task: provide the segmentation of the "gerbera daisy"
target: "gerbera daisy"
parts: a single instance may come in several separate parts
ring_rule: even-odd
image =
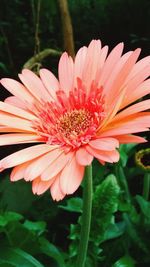
[[[54,200],[59,200],[64,199],[65,195],[74,193],[82,182],[85,166],[90,165],[94,157],[98,159],[101,164],[117,162],[119,159],[119,153],[117,149],[121,143],[139,143],[147,141],[143,138],[131,134],[147,131],[150,124],[150,112],[144,112],[150,108],[150,100],[146,100],[130,105],[150,92],[150,79],[147,79],[150,74],[150,56],[144,58],[136,63],[140,53],[140,49],[126,53],[122,57],[123,43],[118,44],[107,57],[108,47],[106,46],[102,48],[100,40],[93,40],[88,47],[82,47],[77,53],[74,61],[67,53],[63,53],[60,59],[58,69],[58,80],[48,69],[40,69],[40,78],[29,70],[25,68],[19,76],[21,83],[12,79],[5,78],[1,80],[2,85],[14,95],[7,98],[4,102],[0,102],[0,133],[0,145],[6,145],[26,143],[40,143],[16,152],[4,158],[0,162],[0,170],[14,167],[10,177],[11,181],[16,181],[22,179],[32,182],[33,194],[41,194],[49,189]]]

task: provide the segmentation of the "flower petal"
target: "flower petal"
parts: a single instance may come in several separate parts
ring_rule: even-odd
[[[55,93],[58,89],[59,91],[59,83],[55,76],[54,76],[52,72],[46,69],[41,69],[40,72],[40,76],[42,80],[43,83],[50,94],[52,98],[53,99],[55,100],[56,99],[56,95]]]
[[[24,179],[27,181],[31,181],[42,174],[51,164],[54,161],[62,154],[62,151],[60,149],[56,148],[55,150],[55,148],[48,152],[48,153],[41,156],[30,164],[26,170],[24,175]],[[49,177],[50,173],[48,173],[46,178],[49,179],[50,179]]]
[[[53,199],[54,200],[58,201],[62,200],[65,196],[65,194],[61,191],[60,182],[60,177],[58,176],[57,180],[56,178],[50,189],[51,195]]]
[[[32,161],[28,161],[26,162],[21,164],[13,168],[13,169],[10,176],[10,180],[13,182],[17,181],[24,178],[24,173],[27,167],[30,163]]]
[[[146,131],[150,130],[148,128],[150,124],[150,113],[148,112],[142,112],[140,113],[131,115],[131,116],[124,117],[124,118],[123,122],[122,120],[115,121],[115,117],[114,119],[107,127],[99,132],[99,136],[101,137],[105,137],[128,134],[137,133]]]
[[[93,40],[89,45],[87,50],[84,67],[83,70],[82,78],[84,83],[86,86],[87,93],[88,93],[91,86],[92,81],[95,80],[96,75],[97,71],[97,70],[100,66],[99,67],[99,63],[101,52],[101,44],[100,40]]]
[[[15,144],[34,142],[42,142],[42,140],[43,138],[38,136],[37,134],[31,134],[19,133],[15,133],[13,134],[6,134],[0,135],[0,146]]]
[[[86,56],[87,52],[87,47],[83,46],[85,47],[83,47],[80,49],[79,50],[76,55],[75,60],[75,67],[74,72],[75,74],[74,73],[75,82],[76,84],[76,79],[78,78],[82,78],[83,71],[85,63]]]
[[[27,106],[28,108],[28,106],[26,102],[22,100],[21,100],[18,98],[14,96],[9,96],[11,97],[7,97],[4,101],[6,103],[19,108],[26,110],[28,110]]]
[[[122,53],[124,44],[123,43],[119,43],[111,52],[108,56],[105,62],[101,73],[100,78],[98,82],[100,84],[103,86],[104,82],[107,80],[110,75],[112,71],[112,70],[120,58]]]
[[[119,152],[115,150],[111,151],[104,151],[93,148],[87,145],[86,148],[86,149],[88,152],[99,160],[100,160],[111,163],[116,162],[120,161],[119,160]]]
[[[1,125],[19,129],[32,132],[36,132],[35,131],[32,127],[32,123],[30,121],[20,118],[14,116],[10,114],[8,116],[6,113],[0,112],[0,123]]]
[[[123,110],[123,111],[116,115],[115,119],[114,117],[115,121],[118,120],[124,119],[124,117],[137,113],[143,111],[150,109],[150,100],[145,100],[143,101],[142,101],[131,106]],[[137,115],[138,117],[138,114]]]
[[[122,89],[122,87],[126,79],[129,74],[135,63],[136,62],[141,50],[140,49],[136,49],[129,57],[118,74],[115,78],[115,79],[112,84],[106,85],[105,84],[105,89],[107,86],[107,95],[108,93],[107,104],[108,106],[111,105],[112,101],[119,95]]]
[[[58,146],[52,146],[44,144],[40,144],[38,145],[26,148],[22,150],[16,152],[4,158],[0,161],[0,168],[7,169],[5,168],[10,168],[23,163],[27,161],[31,160],[46,153],[50,151],[56,147]]]
[[[36,99],[40,101],[43,99],[44,100],[48,100],[50,97],[48,93],[43,84],[38,76],[31,71],[27,69],[23,69],[22,74],[19,75],[20,80],[23,82],[23,83],[28,89],[35,98]]]
[[[59,78],[61,89],[62,91],[63,89],[68,96],[70,90],[72,89],[74,77],[74,64],[72,58],[68,56],[67,52],[63,53],[60,59],[58,68]]]
[[[119,136],[115,136],[116,140],[117,138],[120,144],[137,143],[144,143],[148,141],[145,139],[145,138],[133,135],[123,135]]]
[[[63,170],[60,176],[60,185],[61,191],[65,194],[70,194],[74,193],[77,190],[81,183],[83,178],[84,172],[84,166],[79,165],[77,162],[75,157],[73,157],[73,159],[69,162],[68,163]]]
[[[94,148],[99,150],[110,151],[114,150],[116,150],[114,149],[119,147],[119,143],[117,139],[113,138],[109,138],[111,137],[107,138],[102,138],[93,140],[92,139],[89,143],[90,146]]]
[[[34,103],[35,101],[35,100],[28,90],[27,89],[27,88],[20,83],[12,79],[8,78],[5,78],[1,79],[1,84],[11,93],[15,96],[22,100],[22,99],[25,100],[30,103]]]
[[[81,165],[86,166],[91,164],[93,160],[93,156],[86,151],[86,149],[81,147],[81,148],[78,149],[76,153],[76,158],[77,162]]]
[[[48,169],[47,167],[41,175],[41,179],[44,181],[45,181],[52,178],[57,175],[60,171],[62,171],[68,162],[72,159],[73,155],[74,154],[70,152],[67,154],[63,153],[58,156],[60,157],[54,158],[53,163],[49,164]]]
[[[33,180],[32,184],[32,188],[33,194],[41,195],[42,194],[49,189],[53,182],[55,181],[56,177],[55,177],[52,179],[48,181],[42,181],[40,177],[37,177],[37,178]]]
[[[123,101],[121,107],[124,107],[141,98],[150,93],[150,79],[147,80],[142,83],[136,88],[133,91],[132,89],[132,94],[130,93],[127,94],[126,92],[126,96]]]
[[[5,103],[1,101],[0,102],[0,111],[2,111],[8,113],[9,113],[18,117],[19,117],[29,120],[35,120],[36,118],[37,117],[32,114],[26,111],[21,108],[16,107],[9,104],[5,102]]]

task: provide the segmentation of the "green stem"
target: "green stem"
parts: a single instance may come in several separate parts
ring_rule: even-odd
[[[92,166],[87,166],[85,170],[85,179],[84,183],[83,200],[83,212],[81,220],[81,233],[79,246],[78,253],[77,263],[76,267],[85,267],[86,256],[87,254],[88,245],[90,230],[91,220],[92,202]]]
[[[146,200],[150,199],[149,198],[150,184],[150,173],[145,173],[144,177],[143,188],[143,198]]]

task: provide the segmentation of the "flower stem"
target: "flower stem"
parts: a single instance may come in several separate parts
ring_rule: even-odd
[[[145,173],[144,177],[143,190],[143,198],[146,200],[150,199],[149,198],[150,184],[150,173]]]
[[[87,166],[85,170],[84,190],[83,193],[83,212],[81,220],[81,233],[79,246],[78,253],[77,263],[76,267],[85,267],[85,264],[87,252],[89,237],[91,221],[92,202],[92,164],[91,166]]]

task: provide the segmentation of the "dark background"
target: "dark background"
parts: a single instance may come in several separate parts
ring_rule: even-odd
[[[139,47],[142,47],[142,56],[148,55],[150,47],[150,0],[68,0],[73,25],[75,45],[76,50],[83,45],[87,45],[93,39],[101,39],[104,46],[107,43],[111,48],[121,41],[125,42],[125,51]],[[22,1],[24,0],[0,0],[0,72],[1,76],[16,76],[24,64],[34,53],[35,40],[34,36],[35,30],[35,22],[37,6],[38,1],[30,0]],[[59,10],[56,0],[41,0],[40,18],[39,25],[40,49],[51,48],[62,50],[63,46],[61,24]],[[46,63],[52,68],[56,68],[50,58],[49,58]]]

